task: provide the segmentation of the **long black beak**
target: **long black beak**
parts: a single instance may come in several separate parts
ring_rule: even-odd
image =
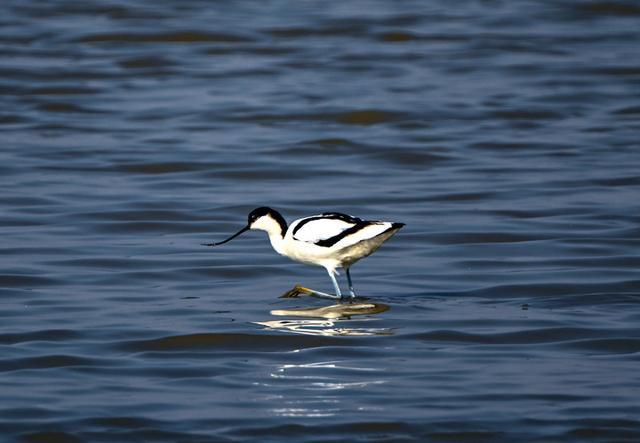
[[[223,241],[215,243],[206,243],[201,245],[208,246],[216,246],[221,245],[228,242],[233,239],[245,232],[249,230],[250,228],[249,226],[245,226],[245,227],[235,234]]]

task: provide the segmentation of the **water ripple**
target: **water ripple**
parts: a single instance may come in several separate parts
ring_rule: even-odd
[[[640,442],[638,408],[640,217],[638,132],[640,8],[630,1],[466,2],[458,8],[444,2],[358,0],[351,2],[236,2],[117,0],[43,2],[7,0],[0,18],[0,79],[2,146],[0,153],[0,371],[0,433],[11,441],[311,441]],[[264,233],[252,231],[219,248],[202,248],[201,243],[224,238],[244,226],[249,211],[264,204],[280,210],[288,221],[329,210],[406,223],[406,227],[372,256],[351,268],[356,291],[390,310],[338,319],[300,319],[298,309],[328,310],[323,300],[277,298],[296,284],[325,291],[332,287],[323,269],[294,264],[273,252]]]
[[[339,346],[348,344],[338,339],[327,337],[290,336],[286,335],[224,334],[202,333],[167,337],[151,340],[118,344],[118,348],[131,352],[159,351],[170,352],[176,352],[196,350],[211,350],[220,349],[241,351],[250,349],[260,352],[277,352],[328,346]]]

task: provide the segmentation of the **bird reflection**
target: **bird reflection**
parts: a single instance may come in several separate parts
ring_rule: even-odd
[[[278,394],[269,396],[269,400],[273,401],[277,406],[270,410],[276,415],[286,417],[328,417],[341,415],[348,411],[349,406],[344,403],[346,399],[350,399],[357,391],[361,397],[363,389],[371,389],[375,390],[377,386],[383,386],[388,382],[384,377],[384,371],[379,368],[369,367],[365,364],[334,360],[279,364],[269,373],[270,379],[261,384],[264,388],[277,390]],[[367,410],[379,412],[384,410],[383,405],[367,406],[361,405],[358,410]]]
[[[393,335],[392,329],[388,328],[359,328],[341,327],[340,324],[349,320],[331,319],[285,319],[283,320],[275,320],[255,323],[269,329],[308,335],[327,336],[384,336]]]
[[[307,358],[313,358],[314,354],[307,354],[298,349],[294,351],[296,357],[286,358],[287,362],[279,362],[269,374],[269,380],[260,383],[264,388],[277,390],[279,398],[276,407],[270,411],[277,416],[288,417],[312,417],[316,418],[338,416],[346,412],[350,407],[343,402],[357,391],[361,394],[363,389],[373,389],[388,382],[380,368],[371,367],[364,362],[330,360],[332,361],[303,361]],[[371,315],[387,311],[390,306],[379,303],[361,303],[359,304],[343,304],[315,307],[272,310],[271,315],[291,317],[254,323],[270,330],[299,334],[321,336],[386,336],[393,335],[392,328],[381,328],[365,327],[369,323],[380,320]],[[351,316],[359,316],[358,321],[351,320]]]

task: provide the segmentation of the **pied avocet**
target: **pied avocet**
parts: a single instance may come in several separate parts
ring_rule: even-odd
[[[338,273],[336,268],[345,268],[351,298],[356,297],[349,270],[351,265],[374,252],[387,240],[403,227],[404,223],[380,221],[369,221],[336,212],[330,212],[294,220],[289,227],[280,213],[268,207],[261,207],[251,211],[248,217],[248,224],[235,234],[221,242],[202,244],[206,246],[216,246],[226,243],[248,230],[262,230],[267,232],[273,248],[276,252],[293,260],[307,264],[321,266],[326,269],[334,285],[335,295],[312,291],[314,295],[342,299],[343,297],[335,277]]]

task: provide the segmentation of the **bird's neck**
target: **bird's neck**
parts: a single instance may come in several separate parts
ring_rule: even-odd
[[[276,252],[282,255],[286,255],[284,251],[285,236],[287,229],[287,223],[281,215],[275,211],[272,211],[269,215],[261,218],[252,225],[252,229],[259,229],[267,232],[272,246]]]
[[[277,253],[282,255],[286,255],[284,251],[284,238],[281,232],[280,231],[274,232],[276,231],[272,232],[268,232],[269,237],[271,244],[273,248]]]

